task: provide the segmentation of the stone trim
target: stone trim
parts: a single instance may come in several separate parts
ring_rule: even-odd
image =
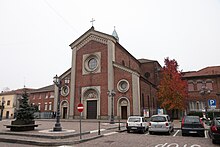
[[[139,77],[140,77],[140,74],[137,72],[127,68],[118,64],[114,63],[113,62],[113,66],[117,68],[121,69],[125,71],[135,75]]]
[[[98,42],[102,43],[103,44],[107,44],[107,39],[99,37],[100,36],[91,35],[86,38],[81,42],[77,45],[76,46],[77,51],[78,50],[84,46],[86,44],[92,40]]]

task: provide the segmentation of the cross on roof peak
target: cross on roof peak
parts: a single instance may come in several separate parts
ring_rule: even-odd
[[[92,20],[90,21],[92,24],[93,27],[93,22],[95,21],[92,17]]]

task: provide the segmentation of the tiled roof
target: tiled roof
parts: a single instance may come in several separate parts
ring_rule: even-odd
[[[184,72],[183,77],[194,77],[203,76],[207,76],[220,75],[220,66],[210,66],[212,67],[207,67],[202,69],[198,71],[196,71]]]
[[[21,89],[14,90],[3,92],[1,92],[0,95],[9,95],[22,94],[24,91],[28,92],[34,89],[30,88],[23,88]]]
[[[49,91],[54,91],[54,84],[52,85],[46,86],[41,88],[30,91],[30,93],[42,92]]]
[[[143,58],[141,59],[139,59],[137,60],[141,63],[143,63],[156,62],[158,61],[154,60],[144,59]]]

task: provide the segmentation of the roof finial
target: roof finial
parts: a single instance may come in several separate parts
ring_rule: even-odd
[[[95,21],[92,17],[92,20],[90,21],[92,24],[92,28],[93,26],[93,22]]]
[[[116,27],[114,25],[114,30],[112,34],[112,36],[114,36],[117,40],[119,43],[119,38],[117,33],[115,29]]]

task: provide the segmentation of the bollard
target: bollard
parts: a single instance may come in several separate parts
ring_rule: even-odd
[[[100,132],[100,121],[98,121],[98,135],[102,134]]]
[[[119,129],[118,127],[119,131],[121,130],[120,125],[120,116],[119,118]]]

